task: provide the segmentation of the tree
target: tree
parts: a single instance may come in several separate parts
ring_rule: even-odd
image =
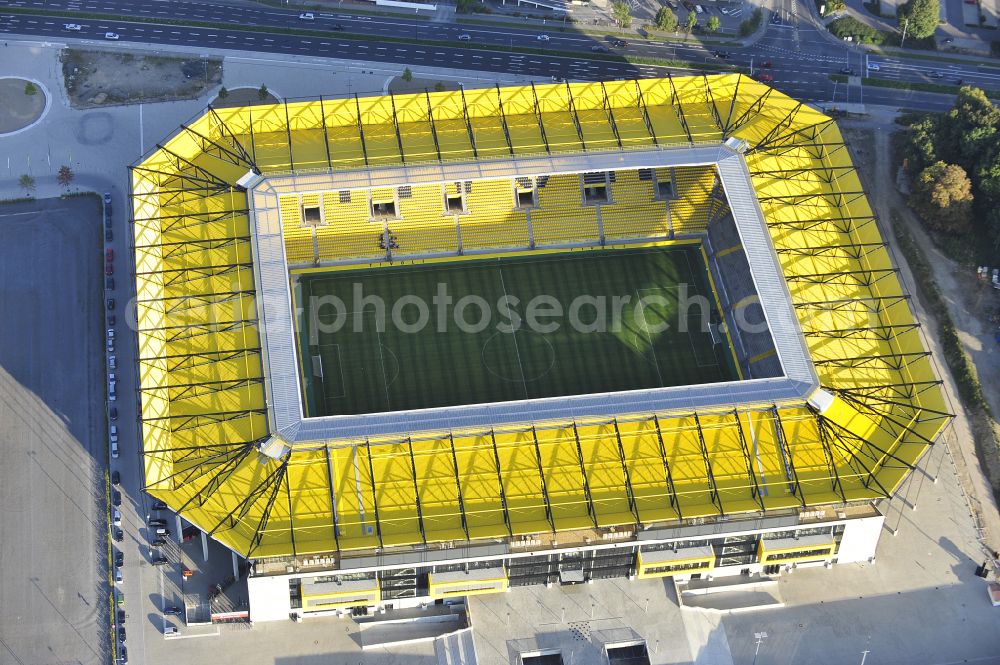
[[[221,87],[218,93],[218,97],[221,99],[225,99],[229,96],[229,92],[225,86],[224,86],[222,87]]]
[[[750,18],[745,20],[740,23],[739,32],[740,36],[747,37],[751,35],[760,28],[762,21],[762,11],[759,7],[754,10]]]
[[[936,144],[939,149],[939,158],[949,163],[959,164],[968,172],[972,173],[977,169],[984,150],[993,143],[997,127],[1000,123],[1000,111],[991,102],[984,92],[977,88],[966,86],[960,89],[956,97],[954,107],[944,115],[938,127]]]
[[[686,18],[685,23],[685,27],[689,33],[694,30],[697,24],[697,16],[695,11],[689,11]]]
[[[668,32],[675,32],[678,25],[678,17],[673,11],[666,7],[662,7],[657,13],[655,19],[656,26],[660,30]]]
[[[907,170],[911,175],[918,174],[939,159],[936,145],[939,125],[937,117],[929,115],[912,125],[908,134],[904,152]]]
[[[922,171],[916,180],[912,200],[914,207],[931,227],[939,231],[954,235],[958,235],[969,231],[971,226],[971,211],[973,199],[971,183],[964,170],[960,166],[938,161]]]
[[[706,27],[711,32],[717,32],[721,26],[721,22],[718,16],[713,15],[708,19]]]
[[[403,72],[401,76],[402,80],[408,82],[412,81],[413,77],[412,72],[409,67],[406,67]]]
[[[443,92],[446,88],[444,83],[440,81],[438,81],[435,85],[435,91],[439,92]]]
[[[36,183],[34,177],[28,174],[22,174],[19,179],[19,186],[25,190],[26,195],[30,196],[36,188]]]
[[[613,18],[623,30],[629,28],[632,22],[632,18],[630,13],[630,9],[627,3],[622,0],[616,0],[612,4],[612,16]]]
[[[897,17],[901,29],[905,29],[906,35],[919,39],[929,37],[934,34],[939,21],[940,9],[939,0],[909,0],[897,8]]]
[[[68,187],[74,179],[75,175],[69,166],[63,164],[59,169],[57,175],[57,181],[60,186],[64,187]]]
[[[28,96],[34,96],[38,91],[37,87],[32,82],[28,81],[25,85],[24,90],[24,94]]]
[[[266,85],[262,84],[258,91],[258,96],[260,100],[264,100],[268,97],[269,93],[268,89]]]

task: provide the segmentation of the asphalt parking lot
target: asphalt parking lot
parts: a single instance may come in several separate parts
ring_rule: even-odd
[[[0,662],[30,665],[46,663],[102,664],[109,662],[106,532],[104,474],[107,445],[102,392],[104,365],[102,346],[101,204],[96,196],[0,204],[0,400],[0,563]]]

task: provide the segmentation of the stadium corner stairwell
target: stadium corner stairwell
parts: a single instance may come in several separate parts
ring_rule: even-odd
[[[142,437],[146,490],[228,547],[251,558],[344,552],[384,547],[503,538],[549,531],[670,523],[696,518],[876,499],[892,495],[950,418],[926,348],[835,121],[739,73],[630,81],[519,86],[366,98],[320,99],[205,111],[131,167],[137,290]],[[254,279],[253,222],[245,184],[258,177],[428,163],[499,160],[534,155],[657,148],[668,150],[720,144],[737,138],[756,199],[764,219],[821,387],[806,402],[739,404],[703,412],[649,413],[599,420],[562,420],[356,440],[328,440],[277,446],[269,455],[260,452],[271,436]],[[289,261],[311,261],[319,250],[303,236],[286,240]],[[322,242],[352,242],[343,235]]]

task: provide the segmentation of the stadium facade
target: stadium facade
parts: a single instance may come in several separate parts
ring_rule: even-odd
[[[950,418],[930,357],[838,128],[831,118],[741,74],[499,88],[378,97],[321,99],[206,111],[131,168],[145,489],[213,538],[251,561],[250,611],[253,621],[349,612],[355,607],[403,606],[532,584],[577,583],[603,577],[716,576],[873,559],[882,525],[880,502],[895,492]],[[298,282],[306,274],[553,252],[605,252],[695,243],[702,251],[721,317],[710,329],[713,343],[730,345],[738,380],[397,410],[317,414],[313,383],[333,384],[334,398],[353,387],[320,358],[303,329]]]

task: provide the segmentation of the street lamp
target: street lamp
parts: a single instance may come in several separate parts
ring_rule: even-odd
[[[753,665],[756,665],[757,658],[761,644],[768,636],[766,632],[758,632],[753,634],[756,641],[756,644],[753,661]]]

